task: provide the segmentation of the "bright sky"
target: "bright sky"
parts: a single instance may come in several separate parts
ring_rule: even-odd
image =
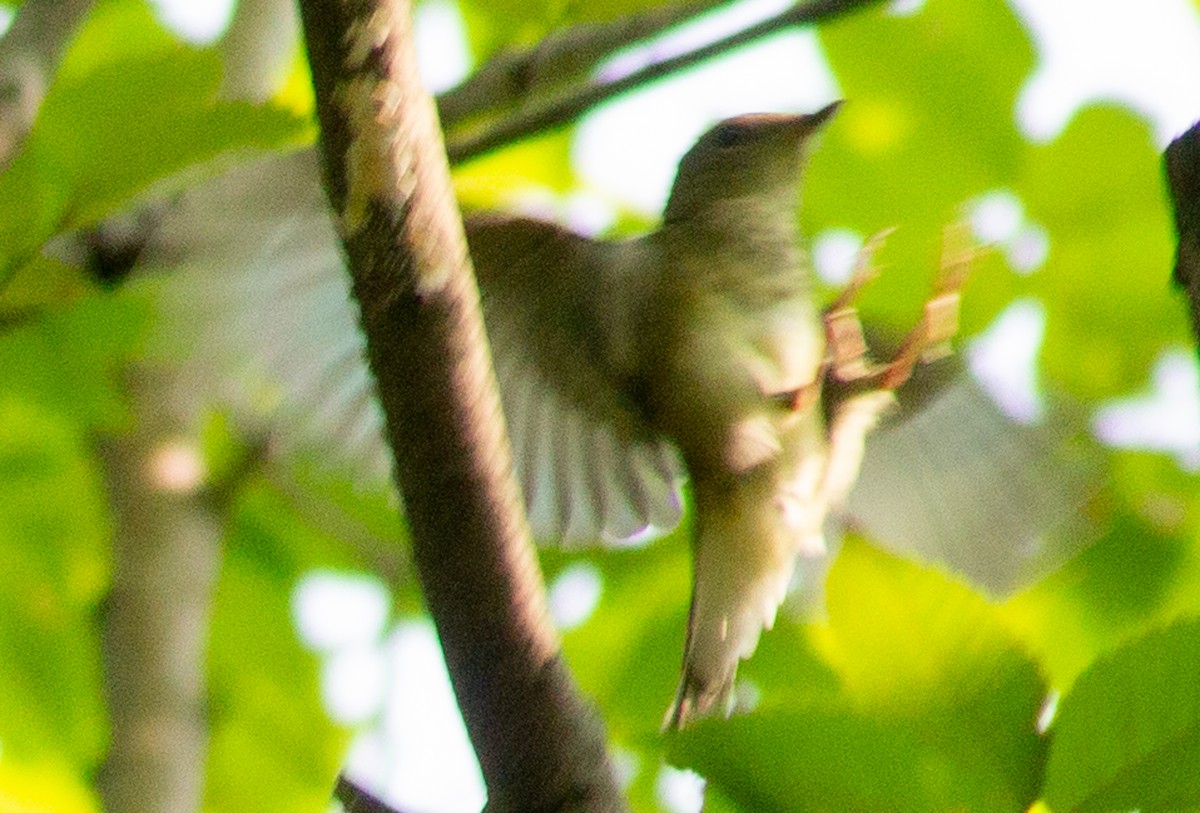
[[[432,629],[424,623],[391,623],[387,588],[375,578],[314,573],[298,586],[295,598],[297,624],[304,642],[323,658],[323,694],[335,718],[363,726],[348,759],[349,771],[401,807],[435,813],[475,813],[484,803],[482,783],[453,701]],[[1014,115],[1031,139],[1051,140],[1083,103],[1106,99],[1127,103],[1147,117],[1162,145],[1200,117],[1200,78],[1186,83],[1181,77],[1200,77],[1200,20],[1189,0],[1164,0],[1135,6],[1121,0],[1012,0],[1032,29],[1042,62],[1022,92]],[[653,213],[662,205],[678,158],[712,120],[748,110],[812,110],[841,95],[811,32],[789,32],[713,64],[604,107],[580,124],[573,151],[579,169],[591,187],[590,200],[564,202],[595,217],[614,198]],[[1147,378],[1146,391],[1101,407],[1096,416],[1096,434],[1111,445],[1162,449],[1190,469],[1200,468],[1200,384],[1193,354],[1168,350]],[[967,351],[974,370],[1014,416],[1031,420],[1041,409],[1033,366],[1046,316],[1037,302],[1014,302]],[[1019,269],[1034,274],[1046,255],[1048,238],[1036,223],[1026,222],[1019,200],[1001,191],[976,203],[973,218],[976,233],[999,242]],[[443,0],[424,3],[418,19],[423,74],[433,89],[449,87],[468,71],[466,44],[454,6]],[[712,37],[734,22],[767,16],[791,0],[748,0],[701,26],[622,57],[607,70],[625,72],[645,60]],[[218,37],[229,17],[234,0],[156,0],[165,20],[199,42]],[[569,625],[585,620],[603,588],[593,572],[576,567],[551,586],[551,603],[560,622]],[[815,236],[814,248],[820,270],[831,277],[842,273],[862,238],[846,232]],[[657,779],[662,800],[673,811],[699,811],[698,783],[684,773],[663,770]],[[763,83],[761,76],[804,76],[804,82]],[[895,14],[919,11],[920,0],[895,4]],[[0,32],[9,16],[0,9]],[[629,771],[657,767],[628,764]]]

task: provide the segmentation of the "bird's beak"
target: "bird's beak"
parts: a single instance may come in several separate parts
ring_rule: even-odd
[[[824,126],[826,122],[834,116],[844,103],[844,100],[837,100],[818,111],[814,113],[804,117],[807,129],[814,131]]]
[[[821,131],[842,105],[844,101],[838,100],[811,114],[797,114],[779,115],[778,133],[781,138],[780,144],[798,145],[803,151],[811,139]]]

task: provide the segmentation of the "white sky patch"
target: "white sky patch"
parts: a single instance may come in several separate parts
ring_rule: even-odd
[[[834,228],[822,231],[813,241],[811,250],[813,265],[819,277],[826,282],[833,285],[844,285],[850,281],[864,241],[861,235],[851,230]]]
[[[584,180],[605,195],[611,196],[647,213],[658,213],[665,203],[680,158],[703,131],[720,119],[747,112],[780,111],[811,112],[840,97],[839,90],[811,30],[786,32],[649,87],[638,93],[618,99],[584,118],[577,129],[573,146],[573,163]],[[712,17],[670,36],[667,47],[658,41],[617,58],[603,75],[623,74],[640,65],[677,52],[688,43],[713,39]],[[726,32],[736,14],[739,26],[760,19],[788,4],[756,2],[735,5],[728,15],[714,16]],[[764,77],[782,78],[764,82]]]
[[[428,0],[415,8],[414,23],[418,69],[422,80],[429,91],[436,94],[456,86],[467,76],[472,64],[464,23],[456,4],[444,0]]]
[[[1019,120],[1027,136],[1040,141],[1054,139],[1079,107],[1092,101],[1109,100],[1126,104],[1150,118],[1160,147],[1192,124],[1200,106],[1200,20],[1195,7],[1186,0],[1161,0],[1149,5],[1131,4],[1122,0],[1013,0],[1013,4],[1031,29],[1041,62],[1018,99]]]
[[[966,355],[972,373],[1005,414],[1021,423],[1034,423],[1044,414],[1045,400],[1038,385],[1037,358],[1044,335],[1045,311],[1040,302],[1030,299],[1018,299],[1008,306],[983,333],[971,342]]]
[[[1007,189],[998,189],[984,194],[967,206],[968,216],[974,237],[985,245],[994,245],[1003,253],[1011,269],[1019,274],[1026,275],[1038,270],[1044,264],[1049,252],[1049,235],[1043,227],[1027,218],[1022,201],[1015,193]]]
[[[341,649],[323,661],[321,673],[321,684],[322,696],[326,707],[333,719],[345,724],[362,723],[374,717],[381,711],[389,689],[388,683],[389,671],[383,647],[361,645]]]
[[[661,769],[656,784],[656,795],[659,802],[671,813],[698,813],[702,810],[704,798],[704,779],[691,771],[677,769],[664,765]]]
[[[1038,224],[1027,221],[1012,238],[1004,243],[1003,250],[1010,267],[1019,274],[1030,274],[1044,265],[1049,254],[1050,240],[1048,232]]]
[[[972,208],[970,219],[972,230],[976,238],[986,243],[1002,243],[1013,238],[1025,219],[1023,206],[1019,198],[1012,192],[1006,189],[1000,189],[985,194],[978,199]]]
[[[16,13],[13,10],[6,7],[0,7],[0,37],[2,37],[8,30]]]
[[[623,790],[629,788],[638,775],[641,769],[641,760],[636,753],[613,744],[610,748],[610,758],[618,785]]]
[[[387,647],[394,678],[385,708],[382,734],[386,758],[380,760],[370,747],[365,749],[361,764],[353,751],[348,763],[370,788],[377,788],[386,801],[402,809],[436,813],[477,813],[487,801],[482,778],[453,695],[441,651],[431,624],[425,621],[411,621],[398,625]]]
[[[549,609],[554,621],[559,628],[567,630],[581,625],[591,616],[599,602],[602,593],[603,579],[595,567],[587,563],[579,563],[567,567],[549,587],[548,594]]]
[[[889,14],[900,17],[905,16],[910,16],[920,12],[925,7],[925,0],[893,0],[888,9]]]
[[[162,24],[185,40],[197,44],[207,44],[213,42],[225,32],[232,18],[235,4],[234,0],[205,0],[199,3],[194,0],[150,0],[157,11]]]
[[[384,584],[376,577],[315,570],[302,578],[293,593],[292,610],[301,640],[310,648],[319,651],[330,652],[345,648],[370,644],[381,640],[390,611],[391,598]]]
[[[380,797],[384,795],[385,778],[390,771],[391,747],[383,731],[372,729],[358,733],[351,744],[345,760],[343,769],[349,778]]]
[[[565,218],[563,222],[570,228],[580,234],[587,236],[595,236],[609,229],[615,222],[617,213],[611,204],[599,196],[586,191],[581,191],[569,195],[564,203]]]
[[[1200,470],[1200,372],[1193,354],[1183,350],[1168,350],[1157,361],[1151,376],[1150,393],[1109,402],[1097,410],[1093,425],[1095,433],[1101,441],[1112,447],[1163,452],[1174,456],[1182,468],[1189,471]]]

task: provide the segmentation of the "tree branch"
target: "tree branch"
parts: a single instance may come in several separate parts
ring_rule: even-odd
[[[341,774],[337,781],[334,792],[334,796],[342,805],[346,813],[403,813],[397,809],[389,805]]]
[[[129,435],[103,439],[99,446],[114,518],[113,579],[102,618],[105,682],[112,740],[99,783],[105,810],[114,813],[160,813],[200,810],[208,733],[205,716],[205,656],[210,602],[218,570],[221,524],[218,512],[203,497],[180,458],[172,458],[169,444],[182,430],[164,406],[167,384],[162,377],[144,370],[130,373],[128,390],[138,426]]]
[[[65,48],[81,21],[91,9],[94,0],[28,0],[20,7],[8,31],[0,42],[0,169],[6,164],[30,130]]]
[[[396,466],[396,478],[404,499],[418,576],[438,631],[457,698],[488,788],[491,811],[623,810],[599,721],[586,710],[565,668],[544,605],[544,591],[510,466],[510,453],[484,335],[479,303],[432,100],[418,84],[408,0],[303,0],[301,13],[317,102],[325,182],[346,253],[367,341],[368,361],[377,380]]]
[[[451,162],[457,164],[486,154],[506,145],[573,122],[598,105],[657,80],[790,27],[812,24],[829,20],[877,3],[881,0],[813,0],[806,3],[798,4],[775,16],[707,45],[648,66],[611,82],[591,85],[562,98],[545,103],[526,113],[513,116],[478,136],[462,138],[447,143],[447,151]]]
[[[550,33],[535,46],[525,50],[499,52],[458,86],[440,95],[436,101],[443,128],[447,133],[470,119],[509,108],[527,105],[530,99],[576,82],[605,59],[621,49],[646,39],[719,6],[729,4],[732,0],[693,0],[689,2],[657,7],[606,22],[579,24]]]
[[[220,93],[222,98],[263,103],[278,88],[294,56],[298,25],[294,3],[290,0],[239,0],[232,20],[219,45],[223,58],[224,70]]]
[[[1164,152],[1164,163],[1173,210],[1177,237],[1177,248],[1173,279],[1174,283],[1185,291],[1189,301],[1194,336],[1200,354],[1200,121],[1185,133],[1173,141]]]

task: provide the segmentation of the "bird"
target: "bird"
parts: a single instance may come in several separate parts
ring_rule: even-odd
[[[752,654],[787,593],[798,557],[821,555],[827,519],[855,484],[868,434],[896,400],[890,387],[863,387],[831,408],[820,400],[830,350],[816,283],[797,228],[803,172],[809,154],[841,104],[836,102],[812,114],[756,113],[725,119],[708,128],[682,158],[658,227],[630,240],[596,239],[540,219],[499,212],[467,213],[464,223],[514,454],[514,467],[535,536],[569,545],[598,542],[617,545],[672,530],[682,517],[684,484],[691,493],[693,581],[680,681],[664,722],[675,729],[714,711],[728,712],[738,664]],[[331,448],[364,479],[386,477],[389,457],[330,213],[319,188],[315,154],[310,150],[258,161],[190,190],[163,218],[142,267],[161,309],[180,318],[161,320],[175,343],[190,325],[194,378],[209,386],[215,381],[249,414],[279,404],[296,447]]]
[[[673,727],[728,703],[739,660],[749,656],[787,594],[797,556],[824,553],[823,531],[829,508],[844,498],[862,455],[862,439],[892,398],[882,389],[856,398],[827,429],[818,397],[827,342],[814,279],[797,233],[798,184],[810,145],[839,107],[834,103],[813,114],[748,114],[721,121],[704,133],[682,158],[658,229],[626,241],[594,240],[549,223],[508,215],[469,216],[465,225],[517,458],[532,472],[555,472],[556,483],[569,483],[587,461],[615,461],[640,443],[650,459],[679,455],[694,499],[693,590],[680,686],[667,720]],[[597,482],[590,511],[601,517],[634,504],[645,474],[619,463],[610,487]],[[540,501],[544,480],[526,475],[523,484],[534,517],[562,503]],[[550,431],[536,402],[548,388],[555,394],[562,431]],[[617,535],[646,521],[648,511],[635,509]],[[553,462],[538,459],[551,442]],[[564,512],[568,524],[580,521],[571,510]],[[660,482],[671,482],[669,467]]]

